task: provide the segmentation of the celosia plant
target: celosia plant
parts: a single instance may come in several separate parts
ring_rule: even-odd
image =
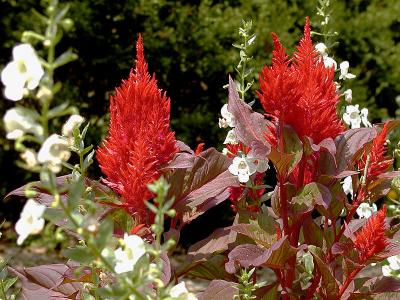
[[[351,100],[352,90],[341,91],[336,81],[353,79],[348,62],[340,63],[340,74],[336,74],[337,63],[327,54],[329,49],[324,43],[312,44],[310,20],[306,18],[303,36],[292,58],[288,56],[277,35],[271,34],[274,46],[272,64],[263,68],[259,76],[260,89],[257,94],[264,111],[256,112],[245,101],[253,82],[245,82],[250,73],[246,68],[248,48],[256,37],[250,33],[252,22],[245,22],[239,32],[244,42],[235,46],[241,50],[238,82],[229,77],[229,101],[221,109],[220,128],[229,128],[222,153],[213,148],[203,150],[204,144],[199,144],[195,151],[176,139],[170,128],[170,100],[157,86],[156,77],[149,74],[141,35],[137,42],[135,67],[110,99],[110,124],[108,136],[97,150],[97,159],[104,176],[101,183],[87,178],[86,171],[92,160],[91,147],[85,147],[83,140],[87,129],[78,130],[82,119],[75,116],[63,126],[64,137],[57,148],[66,155],[41,161],[41,183],[33,183],[11,194],[28,195],[30,206],[34,200],[40,203],[41,212],[33,223],[25,209],[17,226],[20,243],[43,228],[44,218],[63,228],[80,242],[62,253],[71,260],[67,264],[9,269],[22,280],[24,298],[39,296],[94,299],[296,299],[368,299],[381,292],[400,292],[400,281],[383,276],[372,277],[362,272],[366,267],[391,257],[390,264],[395,265],[393,258],[400,254],[400,247],[395,241],[399,227],[387,214],[387,207],[374,204],[389,192],[393,178],[400,174],[392,169],[393,159],[388,156],[385,142],[389,132],[400,125],[399,121],[391,121],[371,127],[366,115],[344,116],[345,122],[341,121],[338,108],[342,96],[346,102]],[[231,226],[218,229],[208,237],[191,246],[185,263],[172,265],[169,258],[184,226],[223,201],[229,201],[236,216]],[[189,292],[183,282],[176,284],[187,274],[209,281],[207,288],[196,295]],[[41,125],[26,127],[9,124],[9,139],[29,133],[36,134]],[[69,149],[79,155],[80,163],[76,166],[68,165]],[[62,164],[72,169],[70,176],[55,178]],[[268,269],[271,274],[266,282],[260,282],[259,275]],[[164,234],[164,222],[167,218],[169,228]],[[34,230],[23,227],[36,222]],[[265,178],[275,178],[276,182],[265,182]]]

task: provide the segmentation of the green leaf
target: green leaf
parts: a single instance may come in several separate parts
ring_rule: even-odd
[[[257,223],[252,223],[254,224],[238,224],[231,227],[232,230],[244,235],[248,237],[258,245],[264,248],[270,248],[273,243],[277,241],[277,237],[276,232],[270,233],[268,233],[262,229],[260,227]]]
[[[76,248],[72,248],[64,250],[62,254],[67,258],[68,258],[76,262],[83,264],[87,264],[91,263],[94,259],[94,257],[87,247],[78,247]]]
[[[96,243],[99,250],[100,251],[104,248],[107,242],[112,238],[113,230],[114,227],[112,218],[108,217],[102,221],[100,226],[99,231],[96,237]]]
[[[78,181],[72,183],[70,186],[68,194],[68,208],[72,210],[76,208],[79,201],[81,199],[84,192],[85,188],[82,178],[79,178]]]
[[[312,182],[303,187],[297,196],[292,198],[291,203],[291,207],[293,214],[300,214],[312,211],[315,205],[320,205],[327,209],[331,201],[332,197],[328,188],[323,185],[318,183]]]
[[[17,282],[18,278],[16,277],[12,278],[8,278],[4,280],[2,284],[3,286],[3,290],[6,292]]]

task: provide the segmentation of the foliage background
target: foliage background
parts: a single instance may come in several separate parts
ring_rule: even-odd
[[[107,132],[109,96],[122,79],[127,77],[135,55],[134,44],[139,32],[143,33],[146,55],[150,71],[155,73],[161,87],[172,100],[172,126],[179,138],[193,147],[200,142],[205,142],[207,146],[220,146],[226,132],[218,128],[217,121],[220,108],[227,98],[227,91],[222,87],[227,81],[228,73],[234,74],[234,67],[239,60],[237,51],[230,45],[238,39],[237,29],[241,24],[241,19],[252,19],[257,37],[253,50],[254,56],[253,66],[258,73],[264,64],[269,64],[272,50],[271,31],[277,32],[286,47],[291,50],[301,34],[305,16],[311,16],[311,22],[315,29],[318,22],[315,14],[318,0],[231,0],[222,1],[200,0],[195,1],[143,0],[112,1],[106,0],[71,0],[69,16],[75,21],[74,30],[67,33],[59,46],[60,52],[71,46],[79,56],[78,60],[60,69],[55,77],[65,83],[62,92],[57,95],[56,102],[68,101],[78,107],[81,113],[92,125],[88,143],[98,145]],[[335,59],[339,62],[349,59],[352,72],[358,77],[345,87],[353,89],[353,102],[369,108],[371,120],[376,122],[396,115],[396,96],[400,94],[400,16],[400,2],[396,0],[354,0],[350,1],[333,1],[332,29],[339,33],[338,40],[340,45],[335,53]],[[41,12],[43,3],[33,0],[0,0],[0,69],[9,61],[12,47],[20,40],[22,31],[40,25],[32,13],[32,7]],[[18,155],[12,149],[12,144],[4,138],[4,131],[1,127],[0,146],[1,177],[0,195],[4,196],[6,192],[27,182],[36,179],[36,175],[28,174],[14,165]],[[13,200],[2,204],[0,218],[19,216]],[[0,102],[1,115],[14,104],[5,100]],[[100,174],[99,170],[93,170],[93,177],[98,178]],[[219,219],[216,212],[212,219]],[[213,227],[217,224],[205,224]]]

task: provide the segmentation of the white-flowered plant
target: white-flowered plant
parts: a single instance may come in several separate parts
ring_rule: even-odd
[[[134,267],[137,262],[146,252],[145,243],[142,238],[136,235],[129,235],[125,233],[122,243],[123,246],[119,248],[115,251],[115,260],[116,258],[115,272],[118,274],[133,271]]]
[[[40,81],[44,74],[44,71],[40,61],[33,47],[29,44],[21,44],[14,47],[12,51],[13,60],[7,64],[1,73],[1,80],[5,87],[4,91],[4,95],[8,100],[17,101],[22,99],[27,90],[32,90],[38,87]]]
[[[62,167],[62,163],[68,160],[71,155],[69,148],[69,144],[66,138],[56,134],[52,134],[51,136],[47,138],[40,149],[38,153],[38,162],[45,165],[47,167],[53,172],[56,173],[60,172]]]
[[[331,68],[333,67],[335,71],[337,68],[337,62],[332,58],[326,55],[327,56],[323,56],[323,61],[326,68]]]
[[[235,126],[234,117],[228,110],[228,104],[224,104],[221,110],[221,114],[222,118],[219,118],[219,127],[221,128],[225,128],[229,127],[233,128]]]
[[[341,80],[352,79],[356,77],[355,75],[348,72],[349,68],[349,62],[347,61],[343,61],[339,66],[340,70],[340,74],[339,79]]]
[[[3,119],[4,124],[7,135],[6,134],[7,139],[15,140],[22,137],[24,134],[29,133],[33,134],[39,137],[43,134],[43,129],[41,125],[36,121],[35,114],[30,110],[23,107],[15,107],[8,110],[7,111],[4,116]]]
[[[343,115],[343,119],[346,124],[350,126],[350,128],[360,128],[362,124],[367,127],[371,127],[372,125],[368,120],[368,109],[366,108],[361,109],[361,112],[359,109],[359,105],[357,104],[355,105],[348,105],[344,114]]]
[[[314,46],[316,51],[322,56],[324,57],[328,55],[327,51],[328,49],[328,48],[324,43],[320,42],[321,43],[318,43]]]
[[[197,298],[194,294],[189,292],[186,287],[185,282],[180,282],[180,283],[172,287],[170,291],[170,297],[175,300],[197,300]]]
[[[234,158],[232,163],[228,168],[231,174],[238,176],[239,181],[242,183],[247,183],[249,180],[250,176],[256,172],[257,168],[256,164],[254,164],[254,160],[252,159],[247,158],[246,155],[242,155]]]
[[[387,262],[390,264],[382,266],[382,272],[384,276],[389,276],[400,277],[400,255],[395,255],[397,256],[392,256],[388,258],[387,257]]]
[[[368,203],[361,203],[357,209],[356,212],[360,218],[364,218],[367,219],[371,217],[376,211],[377,213],[377,207],[375,203],[370,204]]]
[[[229,130],[226,137],[224,141],[224,144],[238,144],[239,141],[238,140],[234,131],[234,129],[230,129],[232,130]]]
[[[36,234],[40,233],[44,227],[45,221],[42,217],[45,210],[46,206],[38,203],[32,199],[28,199],[20,215],[20,218],[15,225],[15,229],[18,235],[17,244],[21,245],[29,235]]]

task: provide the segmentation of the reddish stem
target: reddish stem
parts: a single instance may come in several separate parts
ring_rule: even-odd
[[[345,283],[344,283],[340,289],[338,296],[340,298],[343,294],[356,275],[360,272],[362,268],[361,267],[357,267],[359,268],[354,269],[349,275],[346,279]]]
[[[307,290],[306,296],[305,296],[304,300],[308,300],[312,299],[314,295],[317,288],[318,288],[321,277],[321,276],[318,272],[314,277],[311,285]]]

